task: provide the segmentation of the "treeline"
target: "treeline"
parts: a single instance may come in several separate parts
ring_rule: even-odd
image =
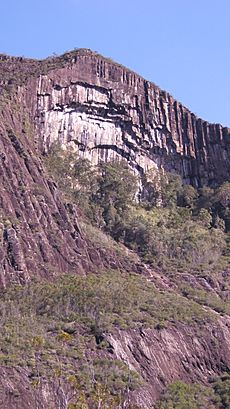
[[[230,225],[230,182],[225,182],[217,188],[204,187],[198,190],[190,185],[183,185],[179,176],[170,174],[156,173],[152,172],[144,176],[140,193],[139,181],[129,168],[127,162],[114,162],[102,163],[95,167],[88,160],[77,158],[75,153],[71,150],[63,151],[58,145],[54,145],[52,150],[46,158],[46,164],[49,171],[61,190],[66,200],[75,203],[87,219],[94,225],[110,234],[115,240],[121,242],[138,253],[146,261],[167,270],[171,269],[195,271],[209,271],[215,268],[224,268],[230,261],[229,237]]]

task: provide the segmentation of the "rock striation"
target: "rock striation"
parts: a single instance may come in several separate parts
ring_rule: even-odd
[[[165,386],[177,379],[182,379],[186,382],[190,383],[195,381],[208,384],[208,381],[222,371],[229,371],[230,354],[229,341],[230,319],[226,317],[224,319],[219,318],[217,322],[210,325],[204,324],[202,329],[198,326],[194,326],[190,327],[179,323],[175,326],[170,326],[160,331],[153,329],[144,329],[139,332],[135,331],[120,331],[115,335],[110,336],[109,340],[114,349],[115,356],[128,364],[130,368],[141,374],[146,383],[139,393],[135,393],[135,400],[140,407],[144,409],[149,409],[152,403],[159,397],[160,393]]]
[[[65,145],[71,144],[82,155],[94,163],[114,158],[124,158],[141,174],[152,168],[163,169],[180,174],[186,183],[191,183],[198,187],[207,184],[214,185],[228,179],[230,175],[230,129],[217,124],[210,124],[197,117],[186,108],[176,101],[166,92],[132,72],[123,67],[88,50],[81,50],[68,55],[65,66],[51,71],[46,75],[41,75],[36,83],[37,103],[35,120],[42,148],[46,151],[55,140]]]
[[[125,158],[138,173],[142,174],[152,168],[175,172],[181,175],[185,182],[198,186],[206,184],[215,185],[222,182],[230,177],[230,129],[217,124],[211,124],[197,117],[165,91],[126,68],[87,49],[79,49],[61,56],[39,61],[12,57],[0,56],[0,72],[2,88],[9,88],[19,84],[18,90],[21,99],[25,100],[31,115],[31,120],[36,126],[36,138],[40,149],[45,152],[49,149],[53,142],[58,141],[65,146],[72,145],[79,154],[95,163],[115,158]]]
[[[203,329],[181,324],[169,327],[160,331],[152,329],[144,329],[140,331],[120,331],[108,337],[108,341],[113,351],[113,357],[126,363],[130,369],[138,372],[142,376],[143,384],[141,388],[135,392],[130,394],[125,405],[136,403],[140,409],[150,409],[166,385],[176,379],[182,379],[187,383],[198,382],[207,385],[209,379],[224,371],[229,370],[230,351],[229,344],[230,324],[229,319],[221,318],[211,326],[204,325]],[[0,382],[1,397],[0,404],[0,409],[27,409],[30,401],[30,407],[43,409],[57,407],[63,409],[67,408],[65,396],[72,394],[64,384],[62,388],[53,380],[42,379],[38,387],[31,386],[30,371],[26,368],[15,369],[8,367],[1,367]]]
[[[1,88],[0,103],[1,107],[0,114],[0,248],[0,288],[5,287],[11,283],[24,283],[34,277],[38,277],[52,279],[55,275],[63,273],[82,274],[104,267],[112,266],[114,268],[121,267],[130,269],[129,262],[120,260],[113,253],[108,253],[102,248],[98,248],[83,235],[81,229],[76,208],[70,204],[64,204],[62,198],[54,181],[50,179],[43,165],[38,147],[39,142],[33,120],[33,103],[36,107],[36,92],[32,93],[34,81],[34,90],[36,90],[36,80],[33,80],[25,87],[18,87],[14,89]]]

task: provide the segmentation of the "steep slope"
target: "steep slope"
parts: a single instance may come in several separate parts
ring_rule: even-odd
[[[5,287],[10,283],[24,283],[35,276],[51,278],[60,273],[68,272],[81,274],[113,264],[114,266],[129,265],[129,261],[117,260],[115,254],[102,254],[95,248],[94,244],[86,241],[79,226],[76,208],[72,205],[64,204],[56,185],[47,174],[42,163],[36,144],[36,132],[34,128],[33,118],[20,90],[3,96],[1,100],[0,125],[0,173],[1,177],[0,192],[0,287]]]
[[[210,308],[205,308],[179,295],[172,282],[167,283],[158,275],[152,272],[154,284],[144,277],[111,271],[103,275],[80,277],[62,278],[52,284],[42,282],[28,286],[12,288],[1,297],[1,310],[6,312],[0,316],[0,365],[0,388],[1,392],[0,409],[52,408],[69,409],[75,404],[84,402],[79,396],[88,397],[101,380],[108,386],[112,383],[112,397],[117,393],[122,397],[121,408],[133,408],[132,404],[137,404],[139,409],[150,409],[164,388],[176,378],[189,383],[195,382],[209,387],[210,379],[230,370],[230,320],[227,314],[219,314]],[[118,405],[113,401],[110,407],[107,399],[110,395],[98,395],[106,408],[117,409]],[[94,400],[86,409],[94,409],[98,408]],[[133,382],[136,378],[138,382],[133,388]],[[211,409],[208,402],[204,409]]]
[[[60,56],[41,61],[1,57],[0,71],[4,71],[2,86],[11,86],[15,83],[27,83],[22,88],[37,128],[41,148],[46,151],[54,141],[59,141],[65,145],[71,143],[81,154],[95,163],[99,161],[121,156],[129,161],[131,165],[141,173],[151,168],[162,168],[179,173],[185,181],[191,182],[196,186],[219,183],[229,178],[229,153],[230,129],[217,124],[211,124],[197,117],[175,100],[170,95],[126,68],[89,50],[81,49]]]
[[[78,262],[80,258],[80,251],[75,242],[80,236],[79,230],[71,222],[56,190],[55,184],[45,178],[41,162],[35,153],[34,144],[31,136],[21,129],[19,114],[7,107],[4,111],[1,122],[1,195],[1,285],[5,287],[8,281],[18,281],[22,283],[28,279],[29,271],[38,272],[40,276],[52,274],[52,269],[58,271],[67,271],[73,267],[82,271]],[[3,124],[7,122],[7,128]]]
[[[65,145],[71,143],[83,156],[88,158],[95,163],[99,161],[121,156],[129,161],[131,165],[141,173],[151,168],[162,168],[179,173],[185,181],[191,182],[195,185],[212,184],[218,183],[229,178],[229,129],[217,124],[210,124],[198,118],[169,95],[151,83],[123,67],[88,50],[78,50],[58,58],[39,63],[41,73],[46,70],[46,75],[40,75],[36,81],[28,83],[27,88],[33,100],[33,109],[37,128],[42,149],[46,151],[53,142],[58,140]]]
[[[207,384],[209,378],[230,370],[230,325],[228,311],[213,311],[212,306],[201,306],[195,303],[193,315],[192,301],[181,295],[175,280],[145,267],[138,258],[122,246],[108,241],[95,230],[90,241],[82,231],[75,206],[64,202],[56,184],[46,172],[41,156],[48,151],[54,141],[58,141],[65,146],[71,145],[82,156],[94,163],[115,158],[126,159],[132,168],[141,175],[150,169],[163,169],[179,173],[184,180],[198,186],[205,184],[215,185],[229,178],[230,130],[219,125],[210,124],[196,117],[169,95],[129,70],[88,50],[77,50],[62,56],[39,61],[0,56],[0,217],[0,286],[6,288],[11,283],[24,284],[34,277],[52,280],[61,273],[82,274],[110,268],[143,273],[144,288],[150,281],[152,293],[167,298],[163,308],[160,303],[155,310],[168,314],[163,325],[160,318],[156,325],[120,328],[114,324],[114,329],[102,334],[102,340],[90,333],[95,346],[86,353],[87,358],[119,359],[126,363],[129,368],[138,372],[145,383],[140,389],[130,394],[131,403],[135,402],[142,408],[148,408],[168,383],[177,378]],[[39,384],[34,383],[31,373],[43,358],[42,345],[35,345],[34,363],[25,364],[23,369],[16,361],[14,355],[5,357],[7,348],[1,347],[1,408],[53,408],[68,409],[68,404],[63,395],[68,393],[68,384],[60,387],[58,375],[55,381],[39,374]],[[205,288],[211,294],[225,294],[224,303],[227,298],[229,271],[224,271],[220,281],[203,277],[178,276],[178,282],[189,282],[195,288]],[[63,355],[68,349],[61,340],[61,348],[48,347],[49,353],[57,358],[59,364],[64,362],[76,369],[75,358]],[[29,316],[28,338],[31,330],[36,342],[36,330],[31,323],[40,322],[40,303],[34,315]],[[170,312],[171,300],[178,298],[179,311],[182,305],[186,308],[182,316]],[[26,312],[20,314],[13,309],[10,318],[16,328],[15,317],[20,324],[26,316]],[[49,327],[44,335],[53,340],[59,334],[57,328]],[[1,317],[1,328],[7,328],[8,315],[4,313]],[[24,341],[30,343],[31,339],[16,341],[16,347],[20,349]],[[51,301],[44,296],[41,305],[48,303],[47,314]],[[76,337],[85,335],[84,330],[77,328]],[[105,350],[99,344],[103,341],[107,342]]]

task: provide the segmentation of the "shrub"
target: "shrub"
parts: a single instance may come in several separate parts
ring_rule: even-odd
[[[163,394],[163,395],[153,408],[158,409],[215,409],[216,400],[214,394],[210,388],[206,388],[196,384],[187,384],[179,380],[169,385]]]
[[[214,391],[218,404],[217,408],[224,409],[229,409],[230,407],[230,375],[228,374],[223,374],[222,376],[214,380],[211,385]]]

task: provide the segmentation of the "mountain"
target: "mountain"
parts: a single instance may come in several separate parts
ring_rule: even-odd
[[[77,203],[67,199],[45,164],[53,146],[59,146],[96,166],[116,159],[127,164],[141,181],[149,172],[179,174],[184,183],[199,189],[203,188],[218,189],[221,184],[230,180],[230,129],[217,124],[210,124],[194,115],[167,93],[126,68],[89,50],[78,49],[58,57],[51,57],[41,61],[0,55],[0,275],[2,315],[0,321],[3,334],[0,341],[1,355],[1,397],[0,408],[58,408],[96,407],[94,386],[104,388],[104,379],[98,381],[104,371],[107,378],[113,377],[113,392],[108,399],[122,395],[122,407],[135,404],[142,408],[149,409],[169,383],[176,379],[208,386],[209,379],[230,371],[229,265],[218,268],[213,274],[209,274],[209,267],[200,274],[180,270],[178,263],[172,274],[166,274],[164,268],[148,263],[138,247],[127,246],[125,239],[114,241],[103,229],[91,225],[82,214]],[[195,243],[196,249],[210,243],[207,251],[213,258],[222,245],[225,259],[228,255],[223,243],[227,238],[219,227],[209,225],[208,229],[194,227],[205,240]],[[212,212],[223,215],[227,227],[228,199],[225,195]],[[86,378],[85,366],[92,369],[95,380],[76,384],[75,372]],[[90,399],[90,406],[71,406],[74,399],[81,400]],[[85,297],[80,306],[75,304],[82,293]],[[103,314],[95,307],[101,299]],[[106,394],[108,389],[96,389],[97,394]],[[107,324],[99,325],[101,313]],[[185,225],[190,209],[182,218]],[[118,403],[114,401],[107,407],[118,407]],[[68,298],[68,307],[59,301]],[[122,378],[123,383],[119,390],[117,384]],[[160,223],[151,232],[160,230]],[[72,287],[67,280],[72,277]],[[69,174],[63,182],[68,183]]]
[[[89,50],[81,49],[42,61],[1,57],[1,71],[4,71],[2,86],[17,83],[21,84],[20,91],[35,123],[41,149],[47,150],[53,141],[58,140],[64,144],[74,143],[82,153],[96,164],[99,160],[119,156],[126,158],[140,172],[155,166],[175,171],[181,175],[183,179],[198,186],[220,182],[229,178],[229,129],[218,124],[211,124],[198,118],[164,91],[126,68]],[[21,85],[27,81],[27,86]]]

